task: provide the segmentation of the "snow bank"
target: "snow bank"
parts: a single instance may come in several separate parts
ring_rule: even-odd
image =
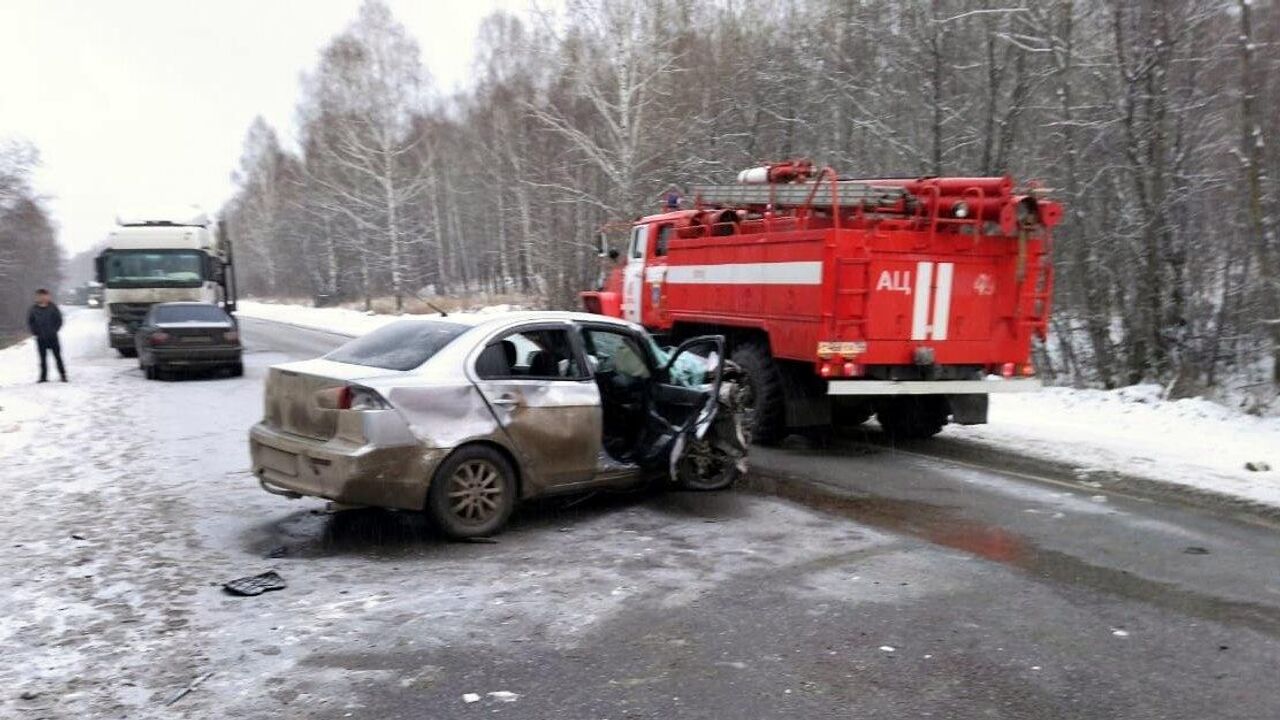
[[[414,315],[396,315],[369,313],[346,308],[319,308],[297,305],[242,301],[238,305],[237,315],[245,317],[283,323],[301,327],[354,336],[363,334],[406,317],[419,317]],[[482,307],[464,314],[483,314],[510,311],[520,308],[507,304]],[[462,314],[451,312],[450,316]]]
[[[1086,471],[1115,472],[1219,492],[1280,507],[1280,418],[1251,416],[1203,399],[1162,400],[1159,385],[1139,385],[1111,391],[1052,388],[1023,395],[992,395],[989,424],[982,426],[947,426],[945,436],[1074,465]],[[1273,470],[1254,473],[1244,468],[1247,463],[1267,463]]]

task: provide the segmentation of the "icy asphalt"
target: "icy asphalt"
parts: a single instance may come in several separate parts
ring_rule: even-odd
[[[496,544],[441,543],[416,517],[375,512],[327,515],[321,502],[284,500],[259,491],[247,472],[245,429],[259,417],[265,366],[320,353],[341,337],[246,320],[247,376],[149,384],[131,362],[108,353],[99,312],[71,313],[64,337],[73,384],[30,385],[17,363],[35,360],[27,347],[0,351],[0,483],[5,493],[0,555],[0,717],[470,718],[906,718],[1280,718],[1280,532],[1195,510],[1063,487],[876,447],[756,452],[762,492],[640,495],[542,503],[526,509]],[[282,573],[290,587],[255,598],[225,597],[220,582],[269,569]]]

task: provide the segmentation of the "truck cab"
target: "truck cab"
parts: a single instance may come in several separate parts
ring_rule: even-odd
[[[231,312],[235,309],[235,289],[233,263],[229,242],[219,235],[219,227],[202,212],[182,216],[148,216],[120,221],[109,235],[104,250],[96,259],[97,278],[103,289],[103,303],[108,311],[108,333],[110,346],[129,358],[135,354],[134,333],[151,306],[157,303],[191,301],[216,304]]]

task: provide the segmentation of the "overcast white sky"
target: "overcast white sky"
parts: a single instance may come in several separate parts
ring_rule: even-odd
[[[230,174],[238,159],[244,133],[255,114],[263,114],[288,143],[295,136],[293,111],[298,95],[300,73],[312,68],[322,45],[354,19],[361,0],[1,0],[0,5],[0,138],[19,136],[36,143],[43,157],[37,185],[48,195],[69,254],[86,248],[104,235],[120,209],[197,204],[215,210],[231,193]],[[482,17],[499,8],[523,14],[530,0],[389,0],[393,13],[417,38],[437,88],[446,91],[467,83],[472,63],[472,45]],[[559,5],[542,0],[538,7]]]

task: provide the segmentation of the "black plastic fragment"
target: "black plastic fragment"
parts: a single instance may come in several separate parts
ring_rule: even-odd
[[[280,590],[286,588],[286,582],[276,571],[268,571],[257,575],[239,578],[228,582],[223,585],[224,590],[230,594],[240,596],[256,596],[268,591]]]

